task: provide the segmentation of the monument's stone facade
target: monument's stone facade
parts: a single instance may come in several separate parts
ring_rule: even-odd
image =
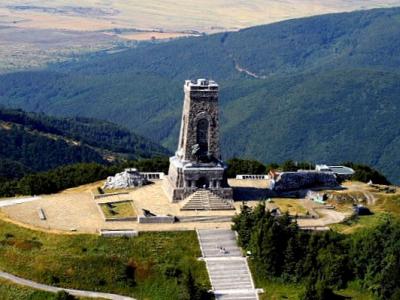
[[[176,202],[184,199],[199,189],[207,189],[224,198],[232,198],[232,189],[227,185],[226,170],[226,166],[221,159],[219,139],[218,87],[217,83],[213,81],[204,79],[199,79],[195,81],[186,80],[184,86],[184,93],[185,93],[178,149],[173,157],[170,158],[169,174],[165,182],[165,188],[170,200]]]

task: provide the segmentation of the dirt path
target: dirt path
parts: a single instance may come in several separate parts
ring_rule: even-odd
[[[0,200],[0,207],[3,207],[10,206],[23,203],[30,202],[41,199],[41,197],[37,196],[33,196],[35,197],[17,198],[12,198],[8,199]]]
[[[69,289],[60,288],[52,286],[41,284],[30,280],[24,279],[8,273],[0,271],[0,278],[5,279],[17,284],[30,287],[36,289],[56,293],[61,291],[65,291],[70,294],[79,297],[99,298],[115,300],[134,300],[134,298],[114,294],[97,292]]]
[[[221,44],[223,49],[223,51],[232,61],[234,65],[236,70],[240,73],[243,73],[253,78],[258,79],[264,79],[267,77],[263,75],[259,75],[243,67],[238,63],[237,59],[234,58],[232,53],[229,52],[225,46],[225,42],[229,35],[230,34],[226,32],[222,38],[221,40]]]
[[[344,221],[346,217],[346,214],[337,211],[332,209],[318,208],[314,209],[320,216],[319,218],[313,219],[298,219],[297,221],[300,227],[325,227],[332,224],[336,224]]]
[[[348,190],[351,191],[358,192],[362,193],[367,201],[367,204],[370,205],[375,205],[377,199],[374,194],[367,190],[366,191],[365,185],[356,184],[352,184],[352,185],[347,186]]]
[[[367,200],[367,204],[370,205],[374,205],[376,202],[376,198],[372,193],[368,192],[366,192],[364,191],[363,193]]]
[[[240,66],[234,58],[235,65],[235,69],[241,73],[244,73],[251,77],[258,79],[265,79],[266,77],[267,76],[262,76],[255,74],[257,73],[252,72],[249,70],[245,68]]]
[[[308,228],[315,227],[325,227],[329,225],[343,222],[347,216],[346,214],[333,209],[328,209],[324,207],[324,205],[317,204],[312,201],[308,199],[302,199],[304,200],[299,200],[308,211],[313,218],[303,219],[299,219],[297,220],[300,227],[304,227]]]

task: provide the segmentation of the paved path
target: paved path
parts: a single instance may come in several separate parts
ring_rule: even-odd
[[[29,202],[41,199],[41,197],[37,196],[33,197],[21,198],[14,198],[2,200],[0,200],[0,208],[3,207],[19,204],[27,202]]]
[[[97,292],[85,291],[81,290],[69,289],[65,289],[47,285],[42,284],[29,280],[24,279],[11,274],[0,271],[0,278],[8,280],[14,283],[40,290],[56,293],[60,291],[65,291],[70,294],[79,297],[99,298],[115,300],[134,300],[134,298],[114,294]]]
[[[322,217],[315,219],[298,219],[297,222],[300,228],[309,228],[318,227],[322,228],[329,229],[327,226],[329,225],[336,224],[343,222],[346,218],[347,214],[332,209],[318,208],[314,210],[318,213],[322,215]]]
[[[212,288],[217,300],[257,300],[258,296],[257,291],[254,286],[250,271],[247,263],[247,259],[241,255],[241,251],[236,242],[236,237],[233,231],[229,230],[198,230],[198,237],[204,261],[205,261],[212,286]]]

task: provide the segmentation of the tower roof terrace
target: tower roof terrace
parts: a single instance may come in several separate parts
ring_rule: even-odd
[[[215,81],[211,80],[203,79],[197,79],[197,81],[195,80],[186,80],[184,86],[185,90],[196,91],[217,91],[218,89],[218,85]]]

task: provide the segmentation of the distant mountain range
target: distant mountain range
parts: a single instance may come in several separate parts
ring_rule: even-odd
[[[50,117],[40,114],[26,113],[22,111],[0,108],[0,179],[6,179],[19,178],[28,173],[48,170],[66,164],[82,162],[94,162],[106,164],[112,162],[130,159],[145,158],[154,156],[165,155],[169,153],[166,149],[125,129],[108,122],[84,118],[58,118]]]
[[[42,67],[49,63],[59,62],[79,59],[82,55],[98,51],[115,52],[143,41],[157,41],[187,36],[196,36],[233,30],[290,19],[329,13],[345,12],[362,9],[381,8],[400,6],[400,0],[254,0],[250,1],[236,0],[176,0],[172,1],[156,0],[93,1],[89,0],[72,1],[60,0],[43,0],[39,1],[17,0],[2,0],[0,6],[0,73],[5,73]]]
[[[400,7],[321,16],[294,20],[246,29],[236,32],[193,38],[182,39],[160,44],[148,44],[123,52],[107,55],[92,56],[83,61],[52,66],[44,70],[0,75],[0,104],[28,110],[64,116],[84,116],[105,119],[119,123],[173,150],[176,146],[183,100],[182,81],[188,78],[211,77],[220,84],[222,146],[225,158],[236,156],[259,159],[265,162],[280,162],[287,159],[332,163],[351,161],[368,164],[382,171],[391,181],[400,183],[400,159],[398,152],[400,145],[400,38]]]

